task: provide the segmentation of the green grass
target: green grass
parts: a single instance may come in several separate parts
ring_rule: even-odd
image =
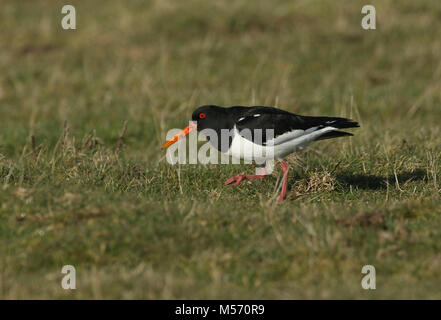
[[[377,30],[365,31],[360,28],[362,1],[216,1],[76,1],[77,31],[61,30],[61,5],[52,1],[23,1],[3,0],[0,21],[0,298],[258,298],[296,299],[301,298],[441,298],[441,203],[440,192],[441,128],[441,5],[439,1],[369,1],[377,8]],[[319,142],[289,160],[291,165],[288,200],[281,204],[274,201],[280,168],[268,179],[243,183],[237,188],[222,185],[230,175],[254,170],[253,166],[195,165],[169,166],[160,147],[168,130],[186,125],[193,109],[202,104],[235,105],[274,105],[299,114],[351,117],[361,123],[353,138]],[[77,290],[68,291],[61,289],[61,268],[70,263],[77,269]],[[361,289],[362,267],[368,264],[377,267],[377,289],[368,291]],[[122,148],[115,152],[124,121],[128,120]]]

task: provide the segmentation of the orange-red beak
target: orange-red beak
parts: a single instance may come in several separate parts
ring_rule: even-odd
[[[161,149],[165,149],[176,142],[180,139],[181,139],[197,128],[197,126],[195,122],[191,122],[190,125],[185,128],[169,140],[161,147]]]

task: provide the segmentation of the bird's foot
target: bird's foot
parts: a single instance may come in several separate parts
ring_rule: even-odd
[[[267,176],[268,175],[249,175],[239,174],[237,175],[232,177],[225,181],[224,185],[228,185],[234,182],[234,186],[238,186],[243,180],[248,179],[261,179]]]

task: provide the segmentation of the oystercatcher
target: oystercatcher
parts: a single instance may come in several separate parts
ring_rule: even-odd
[[[217,139],[211,139],[207,136],[210,141],[218,150],[235,158],[256,161],[265,166],[261,174],[248,175],[240,174],[232,177],[225,181],[225,185],[233,183],[237,187],[244,179],[261,179],[268,175],[268,166],[272,166],[274,158],[280,161],[283,172],[283,181],[281,193],[278,199],[282,202],[286,197],[289,165],[284,158],[291,153],[302,150],[314,141],[354,135],[337,129],[342,129],[359,127],[358,123],[347,118],[318,116],[303,116],[291,113],[277,108],[264,106],[235,106],[226,108],[214,105],[206,105],[198,108],[192,113],[192,123],[163,145],[162,149],[166,148],[194,130],[202,131],[210,129],[221,137],[221,142]],[[227,139],[222,139],[222,132],[232,132]]]

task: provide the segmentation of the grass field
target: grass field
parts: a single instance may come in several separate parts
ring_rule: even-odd
[[[191,299],[202,298],[297,299],[308,298],[441,298],[441,127],[441,2],[437,0],[307,1],[108,1],[74,1],[77,17],[77,30],[64,30],[60,27],[62,2],[2,0],[0,18],[0,298],[93,298]],[[268,179],[243,183],[237,189],[222,183],[233,174],[255,171],[252,165],[193,165],[169,166],[160,147],[169,128],[183,128],[195,107],[205,104],[230,105],[273,105],[295,113],[349,117],[361,122],[353,137],[315,143],[305,152],[288,158],[291,165],[288,200],[281,204],[274,201],[280,168]],[[360,26],[362,6],[369,3],[377,8],[377,30],[364,31]],[[61,289],[61,266],[69,264],[76,266],[77,290]],[[377,277],[376,290],[362,290],[363,265],[374,265]]]

